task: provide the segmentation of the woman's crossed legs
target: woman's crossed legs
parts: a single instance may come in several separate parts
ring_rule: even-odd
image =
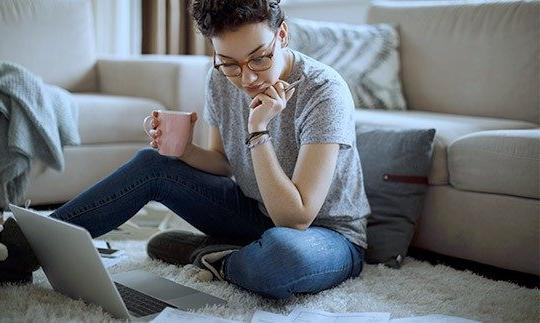
[[[316,292],[335,286],[348,278],[359,276],[363,266],[363,249],[353,244],[337,232],[321,227],[311,227],[306,230],[299,230],[283,227],[275,227],[270,219],[259,210],[257,201],[245,196],[238,186],[231,178],[213,175],[196,169],[177,159],[160,155],[155,149],[147,148],[138,151],[133,158],[118,169],[55,211],[51,216],[86,228],[94,238],[114,229],[134,216],[144,205],[153,200],[163,204],[196,228],[212,237],[242,239],[252,242],[226,257],[224,264],[225,279],[246,289],[273,298],[287,298],[293,293]]]

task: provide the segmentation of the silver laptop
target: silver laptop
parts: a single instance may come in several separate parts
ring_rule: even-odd
[[[83,228],[9,204],[11,209],[18,224],[28,240],[53,288],[59,292],[75,299],[81,299],[90,303],[97,304],[116,317],[121,318],[133,318],[147,320],[154,318],[166,307],[171,307],[183,310],[195,309],[207,305],[227,303],[224,300],[143,271],[131,271],[110,276],[103,264],[88,232]]]

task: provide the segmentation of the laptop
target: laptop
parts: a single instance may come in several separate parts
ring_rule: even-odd
[[[98,305],[117,318],[127,319],[148,320],[154,318],[166,307],[188,310],[215,304],[226,304],[225,300],[179,284],[144,271],[138,270],[117,274],[110,276],[101,259],[88,231],[81,227],[39,214],[23,208],[10,204],[10,208],[16,220],[36,255],[48,279],[55,290],[72,298],[79,299]]]

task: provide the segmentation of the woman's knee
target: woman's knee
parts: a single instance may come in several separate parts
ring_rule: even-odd
[[[158,150],[148,147],[137,150],[131,161],[144,166],[159,166],[159,169],[163,171],[168,169],[175,173],[179,173],[181,167],[189,168],[189,166],[181,160],[166,156],[160,154]]]
[[[310,268],[312,259],[309,259],[309,253],[295,238],[298,234],[298,230],[281,227],[276,227],[265,231],[259,240],[246,247],[247,249],[241,251],[233,255],[228,263],[229,268],[228,272],[232,274],[232,282],[240,285],[245,288],[270,298],[281,299],[285,299],[291,296],[293,292],[293,282],[298,279]]]
[[[134,160],[139,160],[143,162],[148,162],[158,159],[163,156],[161,156],[158,151],[154,149],[149,147],[145,147],[138,150],[133,157]]]
[[[296,261],[301,261],[304,256],[307,246],[303,242],[302,233],[303,231],[296,229],[285,227],[274,227],[265,231],[260,238],[260,243],[266,256],[274,255],[285,261],[290,259]]]
[[[293,292],[290,288],[290,283],[294,278],[289,275],[284,275],[281,273],[282,265],[276,262],[269,262],[257,263],[256,261],[247,263],[240,261],[233,253],[228,262],[226,272],[226,279],[230,282],[248,290],[268,298],[279,299],[285,299],[291,297]]]
[[[274,227],[264,232],[260,239],[231,256],[229,263],[228,273],[231,274],[232,282],[236,283],[245,288],[270,298],[283,299],[290,297],[293,293],[304,292],[316,292],[336,285],[351,276],[355,261],[350,261],[351,250],[342,244],[340,239],[322,239],[321,235],[328,233],[324,230],[318,230],[314,229],[310,232],[283,227]]]

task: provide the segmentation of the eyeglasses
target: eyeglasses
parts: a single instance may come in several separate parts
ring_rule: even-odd
[[[259,72],[267,70],[272,67],[274,51],[276,42],[277,34],[276,32],[272,41],[271,46],[271,51],[269,54],[260,56],[240,62],[236,63],[228,63],[216,64],[216,58],[215,51],[213,56],[214,62],[214,67],[228,77],[239,77],[242,73],[243,66],[247,65],[249,69],[255,72]]]

